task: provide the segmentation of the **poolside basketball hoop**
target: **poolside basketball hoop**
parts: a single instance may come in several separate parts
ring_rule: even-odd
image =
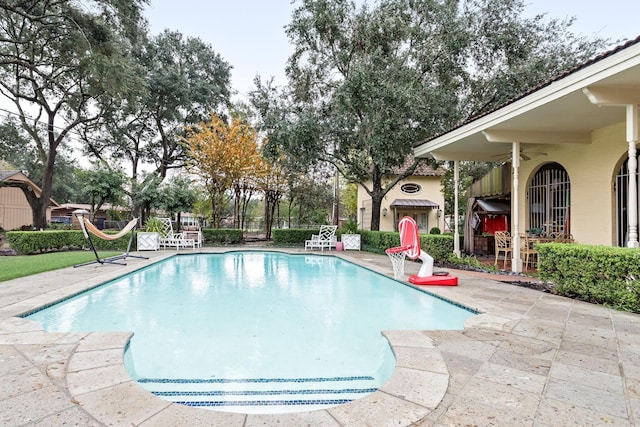
[[[394,274],[394,278],[399,280],[404,279],[404,264],[406,253],[409,247],[404,246],[395,247],[384,250],[391,260]]]
[[[447,273],[434,275],[433,270],[434,259],[420,248],[420,240],[418,227],[414,219],[407,215],[399,220],[398,227],[400,236],[401,244],[400,248],[406,248],[402,252],[408,257],[413,260],[419,259],[422,263],[418,273],[409,277],[409,282],[416,285],[444,285],[453,286],[457,285],[457,277],[451,276]],[[388,251],[393,250],[398,248],[387,249],[387,254],[391,257]],[[402,265],[403,269],[402,273],[404,276],[404,259]],[[394,276],[395,274],[395,264],[394,266]]]

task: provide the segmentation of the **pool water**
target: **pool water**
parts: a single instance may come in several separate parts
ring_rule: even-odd
[[[373,392],[388,380],[395,366],[395,360],[389,344],[381,334],[382,330],[462,329],[464,321],[474,313],[446,302],[389,278],[335,257],[250,251],[219,254],[200,254],[175,256],[30,315],[30,319],[40,322],[47,331],[135,331],[125,355],[125,364],[132,378],[162,398],[189,405],[236,412],[267,413],[312,410],[347,402]]]

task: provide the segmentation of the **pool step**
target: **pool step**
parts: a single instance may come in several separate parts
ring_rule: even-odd
[[[349,402],[362,397],[377,390],[374,384],[374,378],[369,376],[357,376],[353,377],[303,378],[268,378],[246,379],[139,379],[138,382],[145,388],[163,399],[186,405],[222,410],[232,412],[255,413],[276,413],[315,410]]]

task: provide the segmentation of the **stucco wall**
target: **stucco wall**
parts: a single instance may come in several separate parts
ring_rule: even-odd
[[[381,210],[387,208],[387,215],[383,216],[381,211],[380,218],[380,231],[394,231],[397,218],[394,218],[394,210],[389,206],[397,199],[402,199],[429,200],[439,205],[440,209],[444,210],[444,196],[441,190],[441,177],[437,176],[411,176],[399,182],[384,198],[382,203]],[[362,229],[370,229],[371,207],[371,198],[361,186],[358,186],[358,226]],[[443,217],[437,217],[437,209],[415,211],[407,209],[398,210],[396,215],[403,216],[405,213],[410,214],[418,212],[427,214],[427,233],[431,227],[438,227],[443,231],[444,223]],[[421,186],[421,190],[417,193],[413,194],[406,194],[401,191],[401,186],[407,183],[415,183]]]
[[[520,165],[520,180],[519,197],[520,203],[519,220],[521,233],[528,228],[528,211],[527,188],[535,172],[544,164],[552,161],[561,164],[566,170],[569,176],[571,188],[571,232],[576,242],[586,244],[598,244],[611,246],[616,244],[615,223],[615,195],[613,183],[621,163],[627,156],[628,144],[625,139],[625,124],[622,122],[616,125],[594,131],[591,136],[591,144],[571,144],[555,146],[541,146],[536,151],[546,152],[547,156],[539,155],[528,161],[522,161]],[[625,111],[621,109],[621,120]]]

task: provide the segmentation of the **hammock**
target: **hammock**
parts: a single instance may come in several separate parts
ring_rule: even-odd
[[[86,231],[89,231],[96,236],[104,240],[116,240],[126,235],[130,231],[136,227],[139,218],[135,218],[128,223],[122,230],[115,234],[107,234],[98,229],[88,218],[82,216],[81,226],[83,229],[83,231],[87,237]]]
[[[132,255],[130,255],[130,250],[135,234],[135,230],[138,222],[137,218],[132,219],[124,228],[117,233],[113,234],[106,234],[100,230],[83,215],[89,213],[84,210],[77,210],[73,212],[77,217],[83,233],[96,257],[97,260],[74,265],[74,267],[82,266],[95,263],[105,264],[106,263],[122,265],[126,265],[126,263],[118,262],[116,261],[131,257],[135,258],[148,259],[148,257]],[[112,241],[124,237],[127,233],[131,233],[126,252],[122,255],[106,258],[100,258],[91,237],[92,234],[104,240]]]

